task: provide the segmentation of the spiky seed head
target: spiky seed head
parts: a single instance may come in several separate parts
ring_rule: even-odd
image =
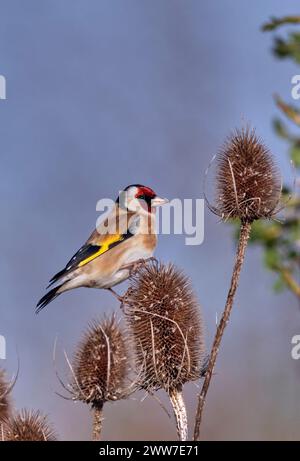
[[[9,389],[9,384],[5,377],[5,373],[4,370],[0,369],[0,421],[4,420],[4,419],[8,418],[10,411],[11,407],[10,409]]]
[[[132,279],[132,284],[125,297],[125,312],[128,324],[129,336],[132,341],[136,354],[137,370],[141,376],[141,388],[156,390],[160,388],[165,389],[168,393],[172,389],[177,389],[187,382],[197,379],[200,375],[204,349],[204,340],[203,327],[198,303],[192,291],[191,284],[188,278],[172,264],[166,265],[154,262],[143,267]]]
[[[30,411],[23,409],[17,414],[8,418],[3,424],[1,433],[4,441],[52,441],[56,440],[56,437],[52,427],[49,424],[46,417],[42,415],[39,411]]]
[[[263,143],[257,136],[253,129],[246,128],[236,131],[229,137],[220,151],[217,159],[217,173],[216,177],[217,187],[217,193],[215,210],[223,219],[234,218],[239,218],[245,222],[252,222],[257,219],[264,218],[270,218],[275,214],[280,200],[281,190],[281,179],[277,168],[269,151]]]
[[[92,322],[79,345],[74,358],[74,376],[72,386],[73,392],[77,399],[96,406],[100,406],[107,401],[113,401],[122,398],[128,371],[128,356],[124,337],[120,327],[114,315],[112,317],[99,321]]]

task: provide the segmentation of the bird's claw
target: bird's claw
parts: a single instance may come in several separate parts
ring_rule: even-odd
[[[157,262],[157,259],[154,257],[150,257],[146,259],[142,258],[130,264],[123,266],[122,269],[128,269],[129,271],[129,277],[132,277],[141,267],[145,266],[148,262],[153,261]]]

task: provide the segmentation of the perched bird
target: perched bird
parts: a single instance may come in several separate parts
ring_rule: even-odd
[[[168,201],[159,197],[151,188],[139,184],[135,184],[127,187],[120,193],[109,215],[102,220],[86,242],[76,253],[67,264],[65,268],[56,274],[51,280],[47,288],[54,284],[59,283],[56,287],[51,289],[46,295],[41,298],[36,307],[37,313],[63,292],[79,287],[100,288],[107,289],[120,298],[114,291],[112,287],[127,279],[138,265],[148,259],[152,258],[157,242],[157,236],[155,232],[155,207],[163,204]]]

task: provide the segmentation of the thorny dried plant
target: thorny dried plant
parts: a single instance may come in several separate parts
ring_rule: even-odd
[[[229,137],[221,148],[217,157],[216,196],[215,205],[211,207],[212,211],[225,220],[232,218],[238,218],[245,222],[250,222],[262,218],[271,218],[277,213],[281,195],[281,179],[273,158],[265,145],[256,135],[255,130],[248,128],[237,130]]]
[[[2,421],[7,418],[8,418],[9,415],[11,410],[11,406],[9,394],[11,389],[10,383],[6,380],[5,374],[4,370],[0,369],[0,421]]]
[[[129,391],[126,387],[129,371],[129,355],[127,350],[125,337],[115,316],[113,315],[101,321],[95,321],[91,323],[82,340],[78,346],[74,358],[73,363],[68,362],[72,373],[72,379],[70,384],[67,389],[71,394],[73,400],[78,400],[90,404],[94,413],[93,434],[93,440],[99,440],[101,435],[103,417],[102,415],[104,402],[115,401],[127,397]]]
[[[35,412],[24,409],[15,415],[13,415],[0,424],[0,439],[3,441],[52,441],[56,440],[56,436],[51,426],[48,422],[47,418],[38,411]]]
[[[270,153],[260,139],[256,136],[255,131],[247,129],[237,130],[229,138],[221,149],[218,156],[216,182],[215,186],[216,192],[216,202],[214,206],[208,205],[211,210],[225,221],[229,218],[239,218],[241,223],[239,239],[233,271],[230,285],[224,310],[216,332],[202,388],[199,395],[194,432],[194,440],[199,439],[203,409],[223,335],[229,320],[239,280],[241,269],[244,261],[245,253],[253,221],[262,218],[271,218],[278,212],[281,195],[281,185],[280,176]]]
[[[130,287],[124,298],[124,309],[128,325],[129,335],[135,351],[136,365],[142,370],[140,382],[140,388],[152,391],[163,389],[169,394],[175,415],[178,434],[181,440],[187,440],[187,422],[186,411],[182,395],[182,387],[187,382],[197,380],[201,373],[201,368],[204,352],[204,342],[203,327],[198,303],[193,293],[189,279],[172,264],[166,265],[157,262],[153,262],[142,267],[132,278]]]

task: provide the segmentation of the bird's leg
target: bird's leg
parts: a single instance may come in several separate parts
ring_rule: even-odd
[[[125,265],[120,268],[120,270],[127,269],[129,270],[131,277],[138,269],[138,268],[144,265],[148,262],[153,261],[157,261],[157,260],[154,256],[144,259],[142,258],[137,260],[132,263]],[[115,297],[116,297],[121,304],[120,308],[123,308],[125,298],[128,293],[128,291],[122,296],[120,295],[110,287],[105,289],[109,290]]]
[[[107,290],[108,290],[117,298],[120,303],[120,307],[123,311],[124,309],[124,305],[126,304],[126,300],[128,296],[132,293],[132,289],[133,288],[129,287],[126,292],[125,292],[123,296],[118,295],[112,288],[107,288]]]
[[[157,259],[153,256],[146,259],[142,258],[135,261],[131,263],[125,265],[120,268],[123,269],[129,269],[130,273],[130,277],[131,276],[142,266],[146,265],[147,263],[148,262],[153,261],[157,262]]]
[[[110,287],[106,289],[109,290],[118,300],[122,305],[124,300],[124,299],[125,298],[120,295]]]

